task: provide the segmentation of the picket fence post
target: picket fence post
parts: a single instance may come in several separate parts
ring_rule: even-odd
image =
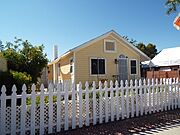
[[[144,94],[144,108],[145,112],[144,110],[146,116],[147,114],[148,107],[147,104],[147,89],[146,80],[144,78],[143,82]]]
[[[121,107],[122,111],[121,109],[122,117],[123,120],[124,118],[124,109],[125,111],[124,107],[125,109],[124,100],[124,87],[123,86],[124,84],[122,79],[120,83],[121,87],[120,85],[121,93]]]
[[[160,104],[161,111],[162,113],[163,109],[164,103],[163,105],[164,97],[163,90],[162,77],[160,80]]]
[[[139,87],[140,101],[140,113],[142,117],[143,114],[143,101],[142,88],[142,82],[140,78],[139,83]]]
[[[75,129],[76,127],[76,94],[75,87],[75,83],[73,83],[72,86],[72,129]]]
[[[169,85],[170,93],[170,109],[174,110],[172,109],[174,109],[173,104],[173,90],[172,86],[173,86],[172,82],[172,78],[169,79],[170,87]]]
[[[17,89],[15,85],[13,85],[12,89],[11,104],[11,135],[15,135],[16,133],[16,101],[17,103],[16,99],[17,95],[16,93]]]
[[[156,85],[153,78],[152,81],[152,98],[153,102],[152,100],[153,105],[152,103],[153,113],[155,113],[155,87]]]
[[[31,93],[31,118],[30,116],[31,120],[31,124],[30,129],[31,135],[35,135],[35,116],[36,102],[36,92],[35,94],[36,87],[34,83],[31,87],[32,92]]]
[[[152,110],[151,105],[151,86],[150,79],[148,79],[148,84],[147,82],[148,86],[148,97],[149,101],[148,99],[149,105],[148,103],[149,107],[149,113],[150,115]]]
[[[40,135],[46,134],[44,132],[44,86],[45,85],[41,84],[40,89]]]
[[[104,83],[105,99],[105,122],[107,123],[109,121],[109,117],[108,104],[108,99],[109,101],[108,96],[108,84],[106,80]]]
[[[88,126],[89,126],[89,85],[87,81],[86,80],[85,87],[85,94],[86,108],[86,121],[85,125]]]
[[[79,82],[78,86],[77,86],[79,94],[79,127],[80,129],[83,125],[83,123],[82,110],[83,105],[82,102],[83,102],[82,97],[82,84],[83,83]]]
[[[156,99],[155,97],[156,101],[155,99],[156,103],[156,110],[155,108],[156,112],[159,112],[159,85],[157,77],[156,79],[156,97],[155,95]]]
[[[97,121],[95,120],[97,119],[96,116],[96,90],[95,92],[96,88],[96,85],[94,80],[93,83],[93,89],[92,87],[93,95],[93,125],[96,125]]]
[[[5,129],[6,123],[6,88],[4,84],[1,89],[1,122],[0,120],[1,124],[0,126],[1,126],[0,130],[2,135],[5,135],[6,133],[6,129],[5,131],[6,127]]]
[[[126,79],[125,83],[126,97],[126,118],[129,118],[129,92],[128,81]]]
[[[178,77],[176,81],[178,93],[178,108],[180,108],[180,91],[179,87],[180,83],[179,84],[179,79]]]
[[[102,116],[102,109],[103,111],[102,105],[102,101],[104,97],[102,97],[102,83],[103,82],[99,81],[99,123],[101,124],[103,119]]]
[[[136,100],[136,117],[140,116],[139,115],[139,101],[138,98],[139,100],[138,93],[138,89],[137,80],[135,80],[135,86]]]
[[[170,110],[171,104],[171,98],[170,85],[170,79],[167,79],[168,83],[168,110]]]
[[[26,92],[27,88],[25,84],[24,83],[22,87],[22,91],[21,106],[21,121],[20,119],[21,125],[20,123],[21,131],[21,135],[24,135],[25,134],[26,126],[25,128],[26,116],[26,94],[27,96]]]
[[[64,97],[65,95],[65,101],[64,99],[65,105],[65,120],[64,129],[65,131],[69,129],[69,119],[68,118],[69,116],[68,111],[69,113],[68,109],[69,109],[68,105],[69,91],[67,87],[67,84],[65,84],[65,85],[64,89],[65,93]]]
[[[57,88],[57,132],[60,132],[61,130],[61,97],[62,87],[62,83],[58,83]]]
[[[174,104],[176,110],[177,108],[177,104],[178,106],[177,101],[177,91],[176,82],[176,78],[173,78],[174,90],[175,90],[174,93],[175,94],[174,97]]]
[[[134,95],[133,82],[134,81],[130,80],[130,85],[131,99],[131,117],[134,117]]]
[[[113,83],[114,82],[110,81],[110,103],[111,101],[110,106],[111,110],[110,108],[111,112],[111,121],[114,121],[114,96]]]
[[[116,92],[115,90],[116,94],[116,120],[119,120],[120,111],[119,110],[119,89],[118,85],[119,85],[117,80],[116,80],[115,84],[115,88]]]
[[[48,132],[49,134],[52,133],[53,121],[53,91],[54,87],[52,83],[51,82],[48,89],[49,91],[49,97],[48,95],[49,99],[49,102],[48,111],[49,109],[48,114],[49,117],[48,122]]]

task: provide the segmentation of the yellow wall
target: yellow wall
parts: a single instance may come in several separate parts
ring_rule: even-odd
[[[140,61],[140,57],[135,51],[130,48],[128,48],[126,44],[122,41],[119,40],[116,36],[111,34],[111,35],[106,38],[105,39],[110,40],[115,40],[116,44],[116,52],[110,53],[104,52],[104,39],[96,42],[91,45],[80,50],[76,52],[75,53],[75,61],[76,59],[75,68],[75,80],[77,84],[80,81],[84,83],[86,81],[92,82],[93,81],[98,81],[102,79],[108,79],[108,81],[113,79],[112,75],[117,75],[118,73],[118,66],[119,65],[115,64],[114,60],[117,59],[120,54],[124,54],[124,55],[128,56],[128,59],[136,59],[137,61],[137,68],[138,66],[137,72],[137,76],[135,77],[140,77],[140,70],[139,65]],[[94,76],[90,75],[90,58],[93,58],[91,57],[105,58],[106,60],[106,75],[102,76]],[[129,74],[128,78],[131,79],[130,72],[130,67],[128,64],[129,70]]]
[[[53,65],[48,65],[48,80],[51,81],[53,80]]]
[[[7,60],[4,58],[0,57],[0,71],[4,71],[2,72],[7,71]]]
[[[73,58],[73,53],[68,54],[67,56],[63,57],[57,62],[56,63],[56,68],[58,68],[57,72],[58,76],[56,79],[57,80],[69,80],[71,79],[70,68],[70,61],[69,61],[72,56]],[[53,65],[52,62],[49,66],[48,64],[48,79],[49,81],[53,81]],[[59,65],[60,63],[60,70],[59,68],[58,64]]]
[[[69,54],[63,58],[59,61],[60,65],[60,78],[63,80],[70,80],[71,79],[70,68],[70,58],[74,57],[73,56],[73,53],[71,53]]]

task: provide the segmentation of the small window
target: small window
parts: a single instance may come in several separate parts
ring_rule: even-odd
[[[105,59],[91,59],[91,73],[92,75],[96,75],[101,74],[99,75],[105,74]]]
[[[136,60],[131,60],[130,63],[131,69],[131,73],[132,75],[137,74],[137,64]]]
[[[73,73],[73,58],[70,58],[70,73]]]
[[[111,40],[105,40],[104,45],[105,51],[108,52],[114,52],[116,50],[115,41]]]

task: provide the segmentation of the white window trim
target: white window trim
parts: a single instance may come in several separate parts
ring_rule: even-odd
[[[89,64],[90,62],[90,67],[89,65],[90,69],[89,70],[90,76],[96,76],[94,77],[99,76],[105,76],[107,72],[107,67],[106,62],[107,62],[106,58],[98,57],[90,57]],[[92,74],[91,71],[91,59],[104,59],[105,61],[105,74]]]
[[[138,73],[138,68],[137,65],[138,67],[137,63],[137,59],[129,59],[130,71],[130,75],[137,75]],[[133,61],[131,60],[136,61],[136,74],[131,74],[131,61]]]
[[[115,53],[116,51],[116,41],[114,40],[109,40],[105,39],[104,42],[104,52],[111,53]],[[106,42],[113,42],[114,44],[115,51],[114,49],[114,51],[106,50]]]

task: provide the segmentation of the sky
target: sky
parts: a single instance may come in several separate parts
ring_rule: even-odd
[[[122,36],[127,36],[139,42],[142,42],[146,44],[151,43],[156,45],[159,52],[160,51],[165,48],[176,47],[180,46],[180,32],[173,27],[173,20],[178,14],[178,12],[169,15],[165,14],[167,9],[164,4],[167,0],[27,0],[0,0],[0,40],[4,42],[8,41],[13,42],[15,37],[21,38],[24,40],[28,40],[34,45],[39,45],[43,44],[45,47],[45,52],[49,60],[53,60],[53,46],[58,45],[58,52],[59,56],[70,49],[111,30],[114,30]]]

